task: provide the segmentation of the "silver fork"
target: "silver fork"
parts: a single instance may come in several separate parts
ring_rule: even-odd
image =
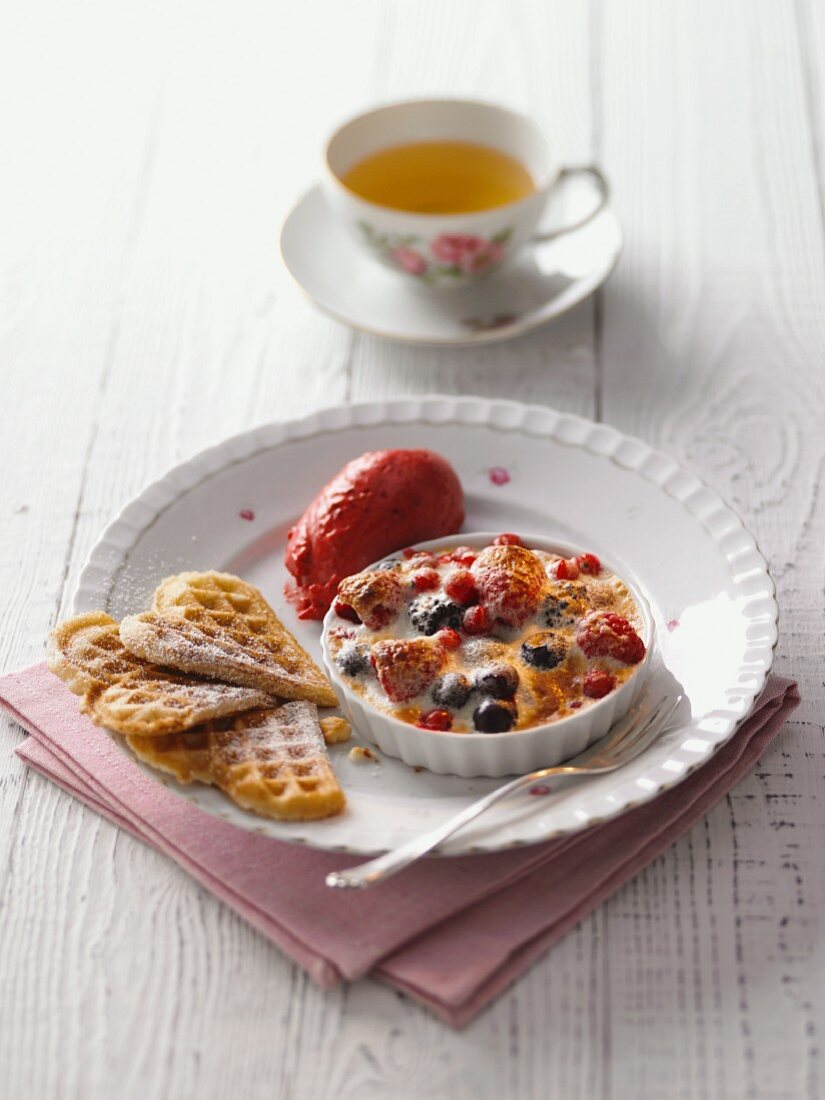
[[[338,888],[365,888],[376,884],[406,868],[493,806],[511,795],[531,787],[541,779],[602,774],[619,769],[640,755],[663,731],[683,699],[680,695],[674,700],[665,695],[652,704],[647,698],[611,729],[605,737],[577,756],[562,765],[540,769],[515,779],[475,802],[438,827],[368,862],[346,870],[330,873],[325,880],[328,886]]]

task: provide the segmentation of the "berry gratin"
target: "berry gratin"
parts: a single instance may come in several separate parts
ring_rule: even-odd
[[[595,704],[633,676],[646,654],[642,617],[627,585],[590,552],[567,558],[544,550],[527,548],[516,535],[507,532],[483,547],[454,546],[436,551],[409,549],[341,582],[326,628],[330,653],[337,672],[351,690],[379,711],[425,730],[458,733],[500,733],[523,730],[559,720]]]

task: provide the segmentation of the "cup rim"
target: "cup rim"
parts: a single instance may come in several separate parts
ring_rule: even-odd
[[[509,211],[515,212],[547,194],[558,180],[562,165],[549,155],[550,166],[544,174],[544,181],[536,190],[520,199],[482,210],[451,214],[426,214],[413,211],[407,211],[376,203],[364,198],[346,186],[330,165],[330,147],[348,126],[372,116],[404,107],[438,104],[477,107],[498,111],[518,119],[532,129],[550,153],[549,141],[543,131],[529,115],[511,107],[485,99],[464,97],[423,97],[391,101],[351,115],[342,121],[329,135],[323,147],[322,166],[326,182],[351,202],[369,211],[384,215],[392,215],[409,219],[419,225],[443,228],[447,225],[459,225],[470,224],[480,218]]]
[[[322,624],[321,646],[326,670],[334,688],[342,692],[345,700],[354,699],[371,713],[388,722],[393,728],[406,734],[411,730],[424,741],[444,739],[474,744],[487,744],[520,738],[538,738],[550,731],[593,723],[596,711],[614,703],[616,696],[630,694],[630,684],[636,684],[649,672],[657,646],[655,619],[650,605],[634,575],[621,563],[613,563],[600,554],[603,564],[626,584],[638,609],[642,623],[642,636],[646,649],[645,655],[630,678],[617,687],[616,692],[592,702],[586,710],[546,723],[496,734],[477,732],[433,731],[404,722],[372,705],[368,700],[353,692],[338,671],[329,650],[328,633],[335,614],[332,606],[326,614]],[[437,550],[455,543],[484,546],[490,544],[499,532],[471,531],[414,544],[417,550]],[[561,553],[568,557],[585,552],[581,546],[567,541],[533,534],[521,535],[523,546]],[[391,553],[378,560],[383,561],[396,555]],[[378,565],[378,561],[364,568],[368,570]]]

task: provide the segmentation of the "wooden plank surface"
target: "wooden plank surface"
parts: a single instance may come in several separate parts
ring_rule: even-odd
[[[4,400],[0,489],[0,668],[37,660],[46,628],[66,610],[85,555],[120,504],[176,460],[241,428],[343,400],[432,391],[514,396],[602,418],[655,442],[701,473],[741,511],[774,565],[783,613],[778,669],[800,680],[805,703],[758,769],[682,841],[575,930],[466,1032],[456,1036],[401,997],[371,982],[322,994],[264,940],[173,867],[22,768],[12,753],[20,736],[4,718],[0,730],[0,1097],[412,1097],[709,1098],[821,1096],[825,785],[823,777],[823,444],[825,18],[814,0],[717,4],[614,0],[610,4],[479,0],[235,5],[34,1],[0,18],[0,123],[0,384]],[[431,93],[482,95],[526,109],[554,134],[567,161],[600,158],[611,176],[628,248],[606,289],[551,329],[480,351],[401,348],[341,329],[304,303],[278,265],[279,220],[316,171],[319,140],[337,119],[376,100]]]
[[[733,3],[719,6],[679,5],[665,24],[657,4],[605,8],[604,39],[611,43],[602,72],[604,159],[610,165],[621,156],[624,172],[616,187],[628,240],[621,277],[606,288],[603,337],[604,419],[655,442],[701,473],[745,516],[773,567],[784,619],[776,669],[799,679],[805,701],[784,735],[747,780],[631,888],[667,916],[658,934],[638,940],[638,910],[618,897],[609,903],[608,978],[617,1062],[613,1080],[629,1091],[634,1073],[647,1091],[669,1074],[710,1095],[800,1096],[820,1085],[813,1050],[823,1005],[805,995],[811,969],[824,960],[813,922],[823,900],[821,862],[814,848],[798,845],[822,826],[823,694],[816,639],[822,620],[822,601],[813,596],[814,578],[822,578],[823,512],[817,498],[825,455],[825,437],[817,427],[825,401],[823,310],[825,279],[818,189],[799,61],[799,30],[784,5]],[[669,970],[676,951],[683,989],[679,997],[655,980],[627,989],[627,969]],[[639,1039],[636,1011],[656,1021],[654,1042]],[[639,135],[634,155],[628,155],[625,137],[633,129]]]

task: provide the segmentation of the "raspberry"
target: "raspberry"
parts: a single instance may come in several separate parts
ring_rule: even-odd
[[[477,601],[478,595],[473,576],[467,569],[457,569],[448,575],[444,585],[444,589],[447,595],[458,604],[465,606]]]
[[[583,553],[577,557],[576,561],[581,572],[590,575],[597,575],[601,572],[602,566],[599,558],[595,555],[591,553]]]
[[[432,568],[437,565],[438,558],[428,551],[420,550],[416,550],[405,560],[409,563],[407,568]],[[404,567],[404,563],[402,563],[402,568]]]
[[[480,605],[476,605],[467,609],[464,615],[462,624],[464,632],[470,635],[483,635],[490,631],[492,624],[491,618],[486,608]]]
[[[605,669],[595,668],[589,672],[585,678],[583,686],[583,691],[586,696],[595,699],[603,698],[613,690],[616,684],[615,677]]]
[[[333,608],[338,617],[357,624],[362,622],[356,611],[349,605],[340,600],[334,600]]]
[[[508,545],[523,546],[523,542],[519,536],[513,533],[507,532],[496,537],[493,541],[493,545],[502,546]]]
[[[440,577],[437,571],[430,569],[424,569],[412,574],[411,580],[414,586],[418,591],[432,590],[438,587],[440,582]]]
[[[444,709],[435,709],[422,713],[416,723],[418,727],[435,731],[448,731],[452,725],[452,716],[448,710]]]
[[[578,644],[587,657],[606,656],[611,657],[626,664],[637,664],[642,660],[646,652],[644,643],[629,622],[620,615],[610,612],[592,611],[580,621],[576,638]]]
[[[580,568],[576,558],[562,559],[557,563],[556,570],[556,577],[560,580],[573,580],[577,579],[580,573]]]
[[[409,559],[416,555],[419,552],[413,547],[407,547],[402,550],[402,554],[404,558]]]
[[[382,688],[392,702],[401,702],[411,699],[427,690],[441,671],[445,658],[445,650],[428,639],[389,639],[376,642],[371,651],[372,662]]]
[[[460,647],[462,640],[460,635],[457,630],[450,628],[441,629],[434,637],[445,649],[454,650]]]
[[[470,566],[476,560],[477,552],[471,547],[461,546],[448,553],[441,555],[440,560],[443,564],[455,563],[466,566]]]

